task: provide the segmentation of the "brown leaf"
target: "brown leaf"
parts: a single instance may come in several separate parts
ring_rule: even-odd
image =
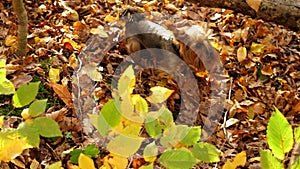
[[[261,71],[262,74],[265,75],[271,76],[273,73],[273,71],[271,65],[267,65],[263,67]]]
[[[23,72],[22,72],[20,73],[19,73],[15,75],[13,75],[13,77],[10,81],[14,84],[15,88],[18,88],[23,85],[31,81],[33,78],[32,76],[27,74]]]
[[[69,91],[67,86],[61,85],[56,83],[50,82],[49,84],[53,89],[54,91],[65,104],[69,107],[72,105],[72,97]]]
[[[261,2],[261,0],[246,0],[247,4],[253,9],[257,12],[258,12]]]

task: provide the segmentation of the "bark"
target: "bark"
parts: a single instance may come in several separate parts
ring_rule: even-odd
[[[24,7],[23,0],[13,0],[13,5],[14,11],[16,14],[18,18],[18,46],[17,53],[21,56],[26,56],[27,42],[28,21],[28,18],[27,13]]]
[[[262,19],[266,21],[273,22],[278,24],[283,25],[295,31],[300,31],[300,0],[261,0],[259,7],[257,12],[253,9],[247,4],[246,0],[192,0],[190,2],[197,3],[202,6],[222,8],[230,9],[243,14],[249,15],[255,18]]]

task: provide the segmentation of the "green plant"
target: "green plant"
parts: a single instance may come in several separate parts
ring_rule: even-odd
[[[191,168],[199,162],[206,162],[210,163],[219,161],[220,151],[213,145],[199,141],[201,133],[201,126],[175,125],[172,114],[167,107],[163,106],[157,111],[148,111],[148,102],[158,104],[166,101],[173,91],[169,89],[160,86],[156,86],[150,89],[153,94],[145,99],[138,94],[133,94],[133,89],[136,82],[136,78],[132,66],[129,66],[120,77],[117,87],[118,91],[114,98],[110,100],[106,103],[98,114],[90,114],[89,116],[92,123],[97,129],[101,136],[113,138],[107,145],[107,149],[110,153],[110,158],[116,161],[111,160],[108,164],[120,168],[126,168],[128,164],[126,159],[135,153],[141,148],[142,142],[146,139],[140,135],[147,133],[153,139],[159,140],[159,142],[155,141],[143,148],[143,157],[148,164],[145,168],[153,166],[155,160],[165,167],[174,169],[178,168],[182,169]],[[159,146],[163,151],[157,160],[158,155]],[[106,163],[104,159],[104,165]]]
[[[70,152],[70,161],[75,164],[78,164],[78,159],[81,153],[82,153],[90,157],[96,157],[100,152],[96,147],[94,144],[92,145],[88,145],[84,150],[80,149],[76,149]]]
[[[297,150],[299,146],[300,142],[300,127],[295,128],[293,133],[292,127],[288,122],[287,120],[277,108],[275,106],[275,111],[272,115],[268,124],[267,130],[267,134],[268,144],[271,151],[267,150],[261,150],[260,153],[261,158],[260,162],[263,169],[284,169],[284,165],[283,163],[287,160],[286,153],[290,152],[293,147],[293,145],[297,152]],[[294,162],[290,163],[290,169],[299,169],[300,167],[300,157],[297,157],[297,158]]]
[[[12,98],[13,102],[13,106],[16,108],[22,108],[26,106],[30,106],[28,108],[24,108],[21,114],[24,120],[24,121],[19,124],[17,129],[11,128],[1,129],[2,125],[0,122],[0,161],[4,161],[6,162],[10,161],[16,157],[21,154],[24,149],[35,147],[39,147],[40,140],[40,136],[47,137],[61,137],[62,134],[57,123],[53,120],[46,117],[38,117],[45,111],[46,107],[47,99],[41,100],[35,100],[38,93],[40,82],[32,82],[21,86],[15,91],[14,85],[10,86],[11,82],[6,79],[5,70],[5,61],[1,60],[0,63],[0,81],[2,80],[7,81],[4,86],[4,88],[9,88],[11,92],[3,92],[2,93],[0,89],[0,94],[13,94]],[[2,122],[4,117],[2,116]]]

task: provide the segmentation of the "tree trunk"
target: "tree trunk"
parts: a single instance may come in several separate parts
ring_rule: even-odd
[[[13,0],[13,5],[14,11],[16,14],[18,18],[18,46],[17,53],[21,56],[26,56],[27,42],[28,21],[27,13],[24,7],[23,0]]]
[[[249,6],[246,0],[191,0],[191,2],[199,4],[201,6],[213,7],[230,9],[247,15],[268,21],[283,25],[295,31],[300,31],[300,0],[252,0],[252,3],[257,3],[258,5],[257,12]]]

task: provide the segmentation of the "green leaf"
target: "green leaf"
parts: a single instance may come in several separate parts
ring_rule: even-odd
[[[163,129],[161,125],[159,123],[158,119],[156,119],[152,117],[147,117],[146,120],[145,124],[145,128],[147,132],[150,136],[154,138],[160,136],[161,133],[162,135],[162,129]]]
[[[263,169],[284,169],[284,167],[282,163],[276,158],[273,155],[272,157],[272,153],[268,150],[261,150],[260,153],[260,161],[262,168]]]
[[[291,169],[299,169],[300,167],[300,157],[299,155],[295,163],[292,164]]]
[[[93,145],[86,145],[88,146],[84,149],[83,153],[92,157],[96,157],[100,152],[101,151],[97,149],[95,145],[96,144],[91,144]]]
[[[105,120],[111,127],[115,127],[120,124],[121,118],[121,114],[116,106],[117,106],[117,103],[113,100],[109,100],[103,107],[101,110],[99,115],[101,116],[102,115]],[[99,125],[101,125],[100,123]]]
[[[129,137],[125,135],[119,135],[116,137],[107,144],[107,150],[114,154],[124,157],[128,157],[132,155],[139,149],[144,138],[136,137]]]
[[[171,111],[167,108],[164,106],[162,106],[159,110],[158,112],[159,116],[158,121],[159,119],[159,122],[163,128],[164,129],[166,129],[170,127],[174,124],[173,115]]]
[[[276,157],[281,160],[285,159],[284,158],[284,153],[289,152],[292,148],[294,140],[293,139],[293,133],[291,125],[290,125],[286,119],[276,107],[275,106],[275,111],[270,118],[267,128],[267,137],[269,146],[273,153],[275,157]]]
[[[78,161],[79,155],[84,151],[80,149],[76,149],[70,152],[70,161],[74,164],[78,164]]]
[[[159,159],[159,162],[165,167],[171,169],[187,169],[191,168],[196,164],[199,162],[197,160],[189,150],[184,148],[180,148],[182,149],[175,149],[167,150],[164,152],[162,154]]]
[[[50,119],[46,117],[37,117],[39,118],[35,118],[33,122],[34,127],[38,130],[39,134],[44,137],[61,137],[62,135],[62,134],[58,125],[53,119]]]
[[[118,92],[119,94],[122,98],[132,93],[134,87],[136,82],[136,78],[131,64],[122,74],[118,82]]]
[[[215,162],[219,162],[220,160],[219,156],[221,155],[220,149],[219,151],[214,145],[207,143],[201,142],[196,144],[191,148],[191,151],[195,157],[201,161],[206,162],[211,162],[209,163]]]
[[[189,132],[191,128],[185,125],[174,125],[164,131],[163,135],[160,140],[161,145],[167,148],[171,148],[176,146],[176,145],[181,143],[181,142],[184,138]]]
[[[35,147],[39,147],[40,141],[40,137],[39,133],[37,129],[33,124],[33,123],[28,122],[25,122],[21,123],[18,127],[18,132],[22,137],[26,137],[27,139],[27,143]]]
[[[143,154],[143,158],[144,158],[146,162],[154,162],[154,160],[155,160],[158,153],[158,149],[155,143],[156,142],[153,142],[149,144],[145,147]]]
[[[14,94],[15,92],[15,88],[12,82],[7,79],[3,79],[5,80],[1,80],[0,83],[0,95],[7,95]]]
[[[5,79],[6,81],[6,69],[5,68],[6,64],[6,60],[4,59],[0,59],[0,82],[4,81]]]
[[[147,132],[150,136],[154,138],[160,136],[162,133],[163,129],[166,129],[170,127],[174,124],[172,112],[167,109],[166,107],[162,106],[159,110],[158,112],[149,112],[147,115],[147,117],[145,123],[145,127]]]
[[[14,106],[15,107],[19,108],[25,106],[29,104],[34,100],[37,95],[39,87],[40,82],[31,82],[33,83],[26,84],[21,86],[16,92],[13,96]]]
[[[300,126],[296,128],[295,128],[294,132],[295,142],[300,142]]]
[[[62,162],[60,161],[56,161],[58,162],[53,163],[47,167],[49,168],[47,169],[61,169],[62,167]]]
[[[101,136],[105,137],[108,131],[112,128],[118,126],[121,121],[121,114],[118,107],[120,107],[119,106],[116,101],[112,100],[109,100],[103,107],[100,112],[98,118],[98,123],[96,128],[97,128]],[[97,117],[95,116],[90,116],[90,118]]]
[[[141,166],[139,169],[154,169],[153,163],[149,163],[151,164]]]
[[[43,99],[45,100],[38,100],[33,102],[29,107],[29,114],[33,117],[35,117],[39,115],[44,112],[45,112],[46,107],[47,99]]]
[[[199,140],[201,135],[201,126],[193,126],[195,127],[190,127],[190,129],[188,133],[183,139],[182,141],[181,139],[181,143],[184,145],[189,146],[196,144]]]

